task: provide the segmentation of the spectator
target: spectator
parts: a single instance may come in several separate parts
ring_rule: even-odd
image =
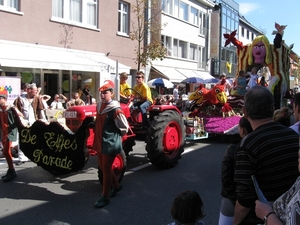
[[[226,151],[222,161],[222,172],[221,176],[222,180],[222,189],[221,194],[223,198],[222,199],[219,220],[219,225],[233,225],[234,208],[236,200],[235,184],[234,180],[234,176],[235,160],[236,150],[239,145],[238,143],[229,145]],[[241,117],[239,122],[238,131],[241,138],[243,138],[251,132],[252,132],[252,128],[249,122],[245,117]]]
[[[203,224],[205,223],[200,220],[206,216],[203,212],[203,204],[202,200],[200,196],[196,191],[190,190],[186,190],[177,195],[174,201],[173,202],[171,209],[171,214],[173,218],[176,221],[167,225],[182,225],[186,224],[193,225],[205,225]]]
[[[50,106],[50,109],[57,109],[61,110],[64,109],[64,108],[61,101],[60,100],[60,96],[59,94],[55,94],[54,99]]]
[[[27,121],[28,125],[31,126],[35,121],[40,119],[42,120],[46,120],[46,118],[43,112],[44,108],[43,104],[41,100],[37,95],[37,87],[35,83],[27,85],[27,93],[25,97],[23,97],[19,96],[16,100],[15,98],[14,104],[18,110],[22,113],[25,121]],[[28,161],[28,159],[24,154],[21,149],[18,149],[18,157],[20,162],[22,163]]]
[[[300,203],[300,176],[298,176],[297,180],[287,192],[286,192],[275,201],[272,206],[268,204],[263,203],[257,200],[255,210],[257,217],[264,219],[265,224],[271,224],[275,225],[279,224],[294,225],[299,224],[300,218],[300,213],[299,209]],[[300,173],[300,149],[298,152],[298,170]]]
[[[285,126],[289,127],[290,125],[290,117],[289,108],[287,107],[282,107],[281,109],[275,110],[273,118],[275,122],[277,122]]]
[[[86,84],[82,90],[83,96],[80,97],[86,99],[84,100],[85,104],[92,104],[92,95],[90,93],[89,86],[87,85]]]
[[[299,138],[297,134],[289,128],[285,127],[280,124],[273,121],[274,103],[274,97],[268,89],[260,86],[256,86],[248,90],[245,96],[245,102],[243,110],[245,116],[249,121],[254,131],[244,137],[237,150],[234,180],[236,183],[236,196],[237,200],[235,205],[234,220],[234,225],[257,224],[263,224],[262,220],[256,217],[254,208],[257,197],[250,175],[255,175],[261,189],[268,201],[273,202],[282,194],[288,190],[290,186],[294,183],[298,176],[297,165],[299,142]]]
[[[111,100],[114,93],[114,86],[112,81],[106,81],[103,86],[99,88],[101,99],[97,105],[97,109],[96,120],[94,129],[95,136],[93,144],[93,150],[97,150],[98,161],[98,165],[103,173],[103,186],[101,198],[93,205],[97,208],[101,208],[110,203],[110,199],[109,198],[114,196],[118,192],[122,190],[122,187],[116,179],[112,165],[117,154],[119,154],[122,150],[122,142],[121,137],[127,133],[128,129],[128,125],[127,120],[121,109],[118,101]]]
[[[295,94],[293,104],[293,110],[294,114],[293,112],[295,122],[296,123],[289,128],[291,128],[300,135],[300,129],[299,131],[300,121],[300,93],[296,93],[298,94]]]
[[[147,115],[147,110],[152,104],[153,103],[151,91],[149,87],[144,81],[144,74],[142,71],[138,71],[136,74],[136,81],[137,83],[134,88],[137,92],[141,94],[141,96],[134,96],[137,98],[141,98],[140,101],[134,103],[132,109],[135,110],[139,109],[140,110],[142,114],[143,128],[145,128],[145,129],[149,127],[149,123]]]
[[[173,91],[173,96],[175,104],[179,98],[179,91],[178,93],[179,86],[177,85],[176,84]]]
[[[44,107],[43,114],[44,112],[44,117],[48,119],[47,117],[46,110],[50,108],[49,107],[47,103],[47,101],[51,99],[51,96],[45,94],[43,95],[40,93],[42,89],[43,88],[39,87],[37,93],[37,97],[38,95],[41,99]]]
[[[74,98],[67,102],[66,107],[68,108],[72,106],[79,105],[85,105],[84,101],[81,99],[80,100],[79,93],[74,93]]]
[[[263,220],[265,225],[269,224],[272,225],[284,225],[273,210],[271,206],[270,205],[266,203],[262,203],[261,201],[257,200],[255,202],[256,204],[255,209],[257,217]],[[284,223],[286,224],[293,225],[297,225],[300,223]]]

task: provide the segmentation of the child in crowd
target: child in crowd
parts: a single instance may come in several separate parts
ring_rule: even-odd
[[[204,225],[204,221],[199,220],[205,216],[203,212],[203,204],[202,200],[200,196],[196,191],[190,190],[186,190],[177,195],[172,205],[171,212],[172,216],[175,221],[174,222],[169,224],[170,225],[182,225],[186,224],[195,225]]]

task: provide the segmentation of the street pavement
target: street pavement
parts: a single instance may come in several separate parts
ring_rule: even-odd
[[[224,142],[219,137],[187,142],[184,153],[178,164],[173,168],[165,170],[158,169],[149,163],[146,154],[144,142],[139,140],[127,160],[127,169],[122,182],[124,189],[111,199],[110,204],[101,209],[97,209],[92,206],[99,199],[101,192],[101,186],[97,177],[97,160],[96,156],[91,156],[87,164],[82,171],[69,175],[55,177],[32,162],[27,162],[15,167],[18,177],[13,181],[6,183],[0,182],[0,224],[18,224],[27,225],[31,224],[48,225],[86,224],[117,225],[165,225],[171,222],[170,208],[176,195],[183,190],[192,189],[198,191],[204,203],[204,211],[207,215],[203,220],[206,225],[213,225],[217,224],[219,214],[221,181],[220,175],[222,158],[229,143]],[[3,158],[0,162],[0,175],[2,176],[6,173],[7,167]]]

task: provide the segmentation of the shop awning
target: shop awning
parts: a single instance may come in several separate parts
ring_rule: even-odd
[[[194,70],[194,74],[195,73],[201,78],[205,80],[210,79],[215,79],[215,77],[214,77],[207,72],[203,71]]]
[[[187,77],[182,74],[183,73],[178,72],[175,68],[162,66],[152,66],[152,69],[156,70],[158,72],[163,76],[170,80],[173,83],[179,83],[183,80],[187,78]]]
[[[174,83],[180,83],[187,78],[192,77],[198,77],[204,80],[210,79],[214,79],[214,77],[207,72],[180,68],[174,67],[156,66],[152,66],[152,69],[156,71],[162,76]]]
[[[192,70],[184,69],[176,68],[177,72],[178,71],[186,77],[188,78],[191,77],[198,77],[198,75]]]
[[[116,68],[116,62],[110,59],[103,54],[99,53],[69,49],[46,46],[40,45],[30,44],[0,40],[0,65],[3,67],[35,68],[61,70],[84,71],[94,72],[109,71],[109,73],[115,73]],[[119,63],[119,70],[125,71],[129,73],[130,67],[124,65]]]

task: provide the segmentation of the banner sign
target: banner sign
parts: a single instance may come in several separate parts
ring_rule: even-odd
[[[14,100],[20,95],[21,91],[21,82],[19,77],[14,77],[0,76],[0,91],[1,93],[6,92],[7,96],[8,96],[7,101],[11,104],[13,104]]]

